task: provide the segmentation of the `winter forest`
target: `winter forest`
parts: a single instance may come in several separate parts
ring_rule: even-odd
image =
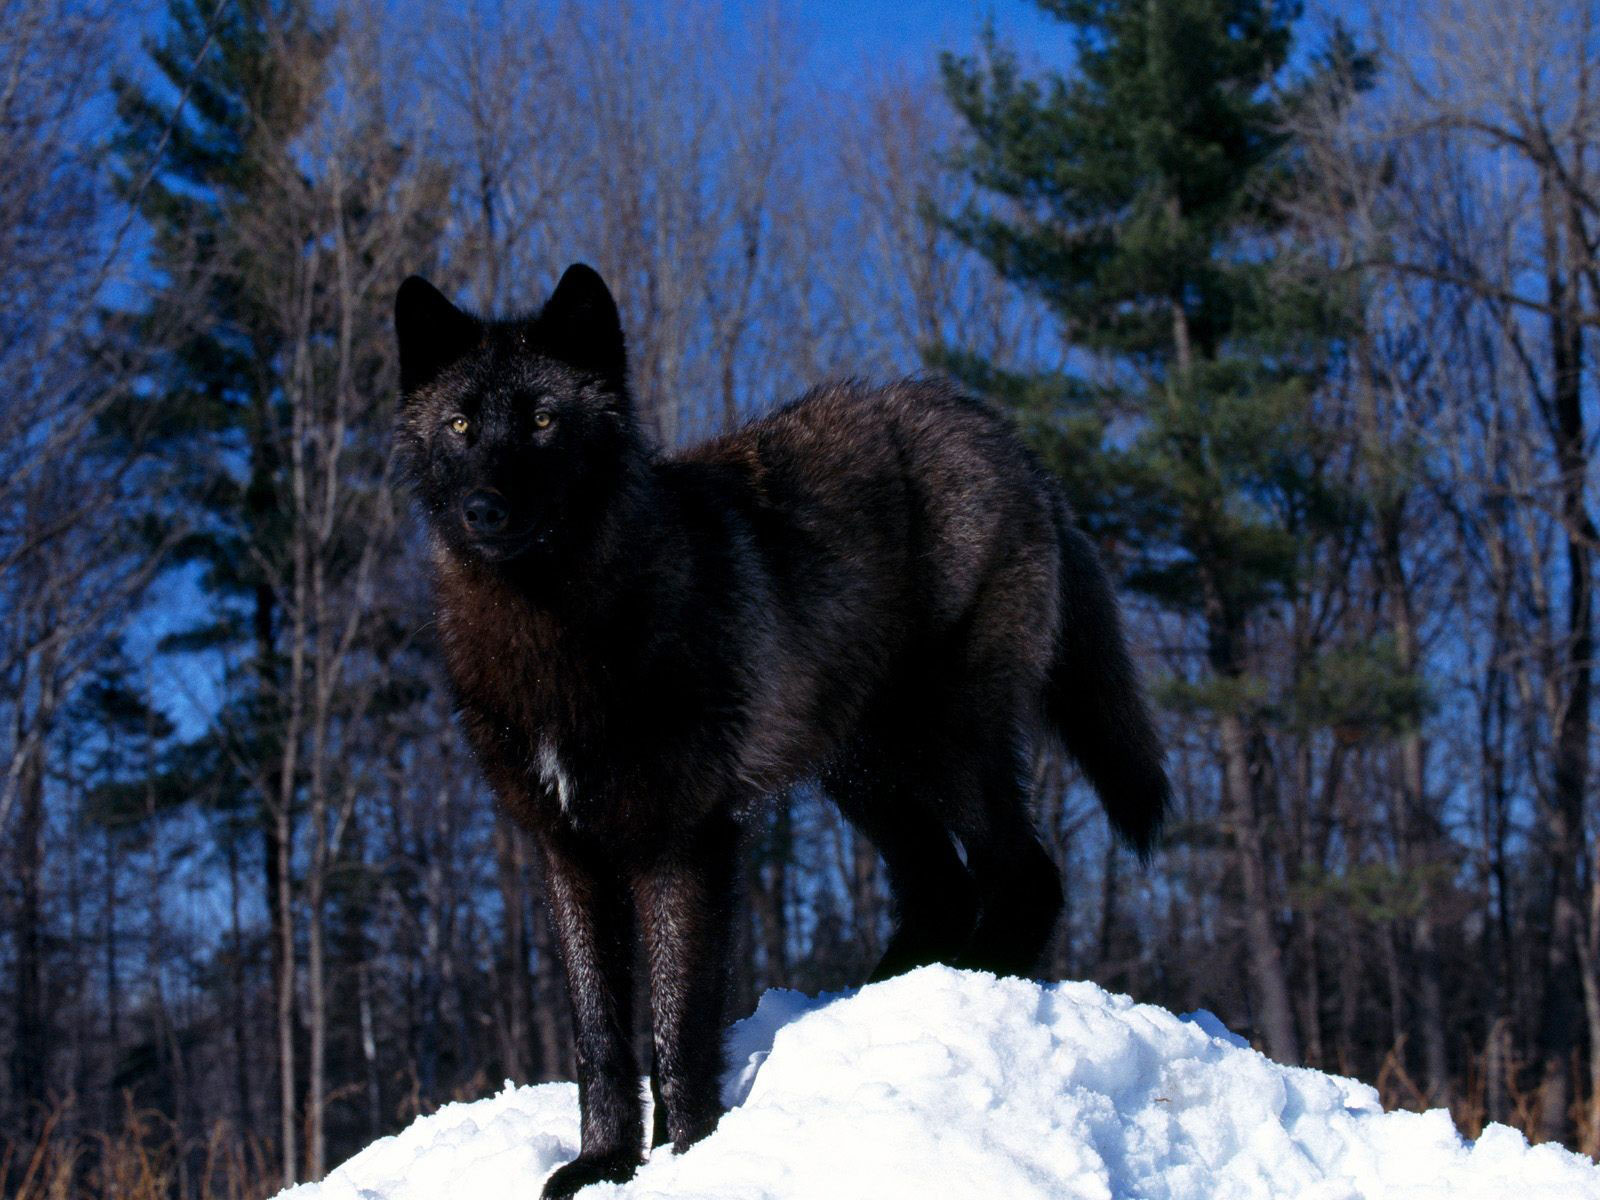
[[[1163,848],[1145,865],[1113,842],[1093,796],[1047,746],[1033,761],[1037,824],[1066,873],[1068,901],[1047,969],[1182,1011],[1204,1006],[1273,1057],[1374,1082],[1391,1107],[1447,1107],[1469,1137],[1491,1120],[1600,1153],[1600,870],[1594,762],[1600,292],[1600,7],[1589,0],[1412,0],[1398,5],[1270,0],[1038,0],[1024,40],[953,1],[956,30],[922,57],[833,69],[803,5],[277,0],[0,0],[0,1058],[0,1194],[19,1197],[246,1198],[312,1178],[442,1102],[573,1073],[567,1009],[530,845],[496,809],[458,731],[434,640],[422,532],[395,463],[394,287],[421,271],[466,306],[503,313],[538,303],[569,261],[597,267],[621,302],[634,390],[663,446],[709,435],[828,379],[943,373],[1007,410],[1060,479],[1114,574],[1167,740],[1177,800]],[[830,805],[804,787],[757,812],[747,847],[733,1012],[744,1016],[767,987],[831,990],[860,982],[889,928],[881,864]]]

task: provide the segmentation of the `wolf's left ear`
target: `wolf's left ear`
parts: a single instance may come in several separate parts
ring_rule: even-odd
[[[625,352],[619,314],[613,297],[599,274],[587,265],[580,263],[569,266],[535,322],[539,340],[552,356],[581,368],[598,372],[611,383],[620,384],[624,373]]]
[[[400,381],[402,395],[407,395],[432,380],[445,368],[465,355],[482,337],[482,329],[477,319],[459,309],[435,287],[419,276],[412,275],[399,286],[395,302],[395,322],[400,358]]]

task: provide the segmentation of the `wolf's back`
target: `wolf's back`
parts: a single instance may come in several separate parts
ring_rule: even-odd
[[[752,493],[783,514],[777,525],[788,533],[765,541],[763,558],[778,594],[805,600],[789,605],[795,624],[780,641],[801,648],[798,676],[829,678],[814,712],[856,713],[902,653],[973,640],[949,665],[955,680],[972,661],[1004,646],[1006,683],[1040,696],[1046,720],[1097,791],[1115,829],[1143,854],[1153,848],[1170,795],[1160,744],[1129,655],[1113,589],[1093,545],[1074,525],[1056,486],[1001,414],[940,381],[907,380],[879,389],[846,382],[817,388],[789,406],[684,455],[692,461],[721,463],[751,483]]]

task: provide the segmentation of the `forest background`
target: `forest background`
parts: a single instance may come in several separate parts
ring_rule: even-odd
[[[1448,1106],[1469,1136],[1491,1119],[1600,1152],[1600,875],[1594,794],[1595,343],[1600,310],[1600,5],[1571,0],[1300,6],[1280,0],[1040,0],[1039,5],[688,5],[177,0],[153,9],[95,0],[0,0],[0,847],[0,1191],[7,1195],[249,1197],[311,1177],[444,1101],[572,1073],[566,1006],[530,847],[494,808],[455,727],[433,637],[421,535],[394,463],[393,288],[416,270],[482,311],[536,305],[569,261],[595,264],[621,301],[637,398],[664,446],[716,432],[830,378],[944,371],[1015,414],[1114,569],[1167,737],[1177,799],[1165,848],[1145,867],[1116,845],[1075,772],[1043,746],[1033,760],[1037,821],[1069,884],[1048,968],[1181,1010],[1207,1007],[1275,1057],[1373,1080],[1394,1106]],[[735,1009],[772,986],[831,990],[859,981],[887,931],[881,864],[828,804],[804,787],[758,813],[748,851]]]

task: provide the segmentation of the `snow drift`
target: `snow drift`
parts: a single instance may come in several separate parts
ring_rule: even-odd
[[[1355,1081],[1271,1063],[1203,1012],[1180,1017],[1085,983],[1039,984],[931,966],[854,993],[816,998],[774,990],[731,1032],[726,1114],[715,1134],[682,1156],[659,1149],[627,1186],[595,1185],[584,1197],[692,1197],[698,1200],[930,1200],[959,1197],[1199,1200],[1296,1197],[1301,1200],[1600,1199],[1600,1168],[1555,1145],[1530,1147],[1515,1130],[1493,1125],[1473,1144],[1461,1140],[1445,1111],[1383,1113],[1374,1090]],[[577,1094],[573,1084],[512,1087],[491,1098],[446,1107],[356,1155],[322,1182],[282,1192],[283,1200],[535,1200],[545,1175],[578,1152]]]

